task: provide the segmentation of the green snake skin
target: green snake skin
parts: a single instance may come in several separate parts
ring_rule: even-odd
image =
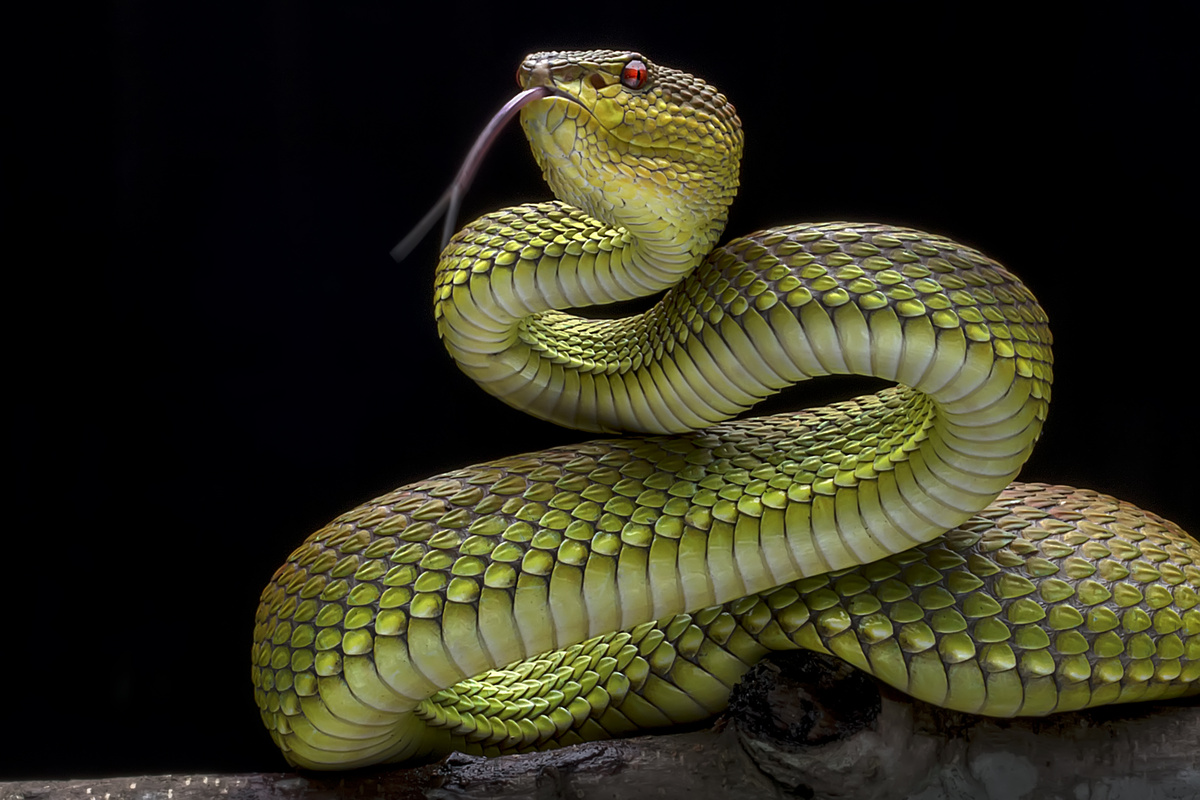
[[[315,769],[338,769],[461,751],[494,754],[550,747],[697,720],[722,710],[736,680],[767,651],[803,648],[834,654],[917,698],[959,710],[997,716],[1039,715],[1103,704],[1182,696],[1200,688],[1200,546],[1170,522],[1104,495],[1071,488],[1012,482],[1040,433],[1050,394],[1052,356],[1046,316],[1026,286],[987,256],[938,236],[885,226],[842,223],[799,225],[759,232],[714,249],[736,188],[742,141],[740,121],[724,97],[701,81],[628,52],[531,54],[518,73],[523,86],[556,89],[521,108],[521,122],[557,201],[506,209],[477,219],[452,238],[438,265],[434,310],[442,339],[461,368],[494,396],[545,419],[584,430],[639,434],[508,458],[435,477],[382,496],[334,520],[298,547],[261,595],[254,636],[252,676],[261,717],[289,763]],[[764,397],[810,376],[850,373],[875,376],[897,385],[876,395],[794,414],[728,421]],[[666,297],[644,314],[616,320],[583,319],[563,311],[664,291]]]

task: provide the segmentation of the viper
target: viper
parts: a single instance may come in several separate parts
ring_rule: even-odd
[[[517,113],[555,201],[516,206],[485,215],[456,232],[440,254],[433,309],[441,339],[462,370],[498,399],[556,424],[614,436],[477,465],[406,486],[342,515],[299,545],[262,593],[254,633],[252,677],[262,720],[290,763],[312,769],[335,769],[436,756],[454,750],[492,754],[558,746],[703,719],[721,710],[739,677],[769,651],[804,648],[835,655],[916,698],[961,711],[997,716],[1032,715],[1195,693],[1200,675],[1200,546],[1174,524],[1105,495],[1067,487],[1012,483],[1042,430],[1051,393],[1052,353],[1047,317],[1029,289],[995,260],[941,236],[886,225],[837,222],[775,227],[717,245],[737,188],[744,134],[732,104],[706,82],[629,51],[530,54],[517,73],[522,91],[493,122],[478,151],[507,118]],[[894,386],[849,402],[779,416],[738,418],[758,401],[802,380],[836,373],[874,376]],[[663,293],[649,310],[614,320],[570,311]],[[422,226],[458,201],[462,179]]]

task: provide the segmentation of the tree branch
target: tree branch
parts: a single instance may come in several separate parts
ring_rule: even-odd
[[[712,729],[586,744],[559,750],[489,759],[455,754],[432,766],[330,775],[284,773],[218,776],[163,776],[85,781],[0,783],[0,800],[78,798],[82,800],[366,800],[370,798],[539,798],[686,797],[692,800],[732,797],[950,800],[960,798],[1187,798],[1200,796],[1200,703],[1195,699],[1171,703],[1117,706],[1038,719],[998,720],[953,712],[914,701],[837,662],[808,654],[777,654],[753,669],[736,689],[727,714]]]

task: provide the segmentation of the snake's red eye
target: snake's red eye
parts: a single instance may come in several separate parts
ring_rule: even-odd
[[[624,66],[621,73],[621,80],[622,84],[631,89],[641,89],[645,84],[648,77],[648,71],[644,62],[639,59],[633,59]]]

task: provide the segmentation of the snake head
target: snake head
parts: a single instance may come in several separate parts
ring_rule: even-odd
[[[639,53],[627,51],[540,52],[525,57],[516,77],[523,89],[547,87],[553,92],[521,107],[520,120],[545,178],[557,197],[607,222],[662,241],[663,229],[687,258],[707,252],[719,237],[736,190],[743,138],[736,110],[720,92],[694,76],[656,64]]]

